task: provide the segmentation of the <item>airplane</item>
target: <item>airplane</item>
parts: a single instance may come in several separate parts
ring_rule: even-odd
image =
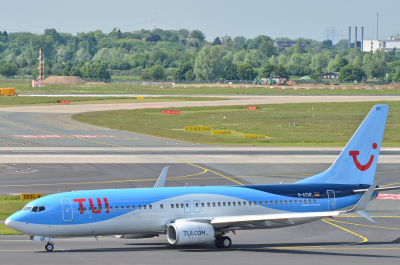
[[[364,211],[369,201],[375,198],[382,191],[400,188],[400,186],[378,188],[374,179],[381,144],[389,108],[389,105],[375,105],[371,110],[333,164],[324,172],[291,184],[182,187],[164,187],[169,167],[164,168],[153,188],[108,189],[77,191],[49,195],[30,202],[19,211],[10,216],[5,222],[8,227],[28,235],[31,240],[44,242],[46,251],[52,251],[54,247],[53,238],[95,236],[116,235],[121,238],[144,238],[166,234],[168,242],[174,245],[190,245],[214,243],[217,248],[229,248],[233,242],[226,234],[240,230],[283,228],[313,222],[324,218],[344,215],[355,212],[374,222],[372,218]]]

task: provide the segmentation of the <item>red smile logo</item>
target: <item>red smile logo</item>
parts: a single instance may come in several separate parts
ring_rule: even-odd
[[[359,155],[359,151],[351,151],[350,150],[349,155],[353,157],[353,160],[356,166],[360,171],[364,171],[368,169],[371,165],[373,161],[374,157],[372,154],[367,164],[364,165],[360,164],[360,163],[357,158],[357,155]],[[375,142],[372,146],[373,149],[375,149],[377,148],[377,144]]]

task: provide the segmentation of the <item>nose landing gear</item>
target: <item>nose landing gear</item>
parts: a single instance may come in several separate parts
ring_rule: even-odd
[[[49,252],[53,251],[54,247],[54,245],[50,243],[47,243],[45,246],[46,251],[50,251]]]
[[[219,248],[230,248],[232,243],[232,241],[229,237],[225,236],[221,236],[223,237],[217,237],[214,242],[216,247]]]

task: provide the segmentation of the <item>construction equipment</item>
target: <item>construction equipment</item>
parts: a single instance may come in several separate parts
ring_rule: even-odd
[[[17,96],[17,94],[15,92],[15,88],[0,88],[0,96]]]

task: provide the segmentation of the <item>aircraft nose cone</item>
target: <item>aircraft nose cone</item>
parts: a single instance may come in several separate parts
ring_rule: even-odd
[[[17,223],[9,218],[7,218],[5,222],[6,226],[8,226],[10,228],[15,229],[15,223]]]

